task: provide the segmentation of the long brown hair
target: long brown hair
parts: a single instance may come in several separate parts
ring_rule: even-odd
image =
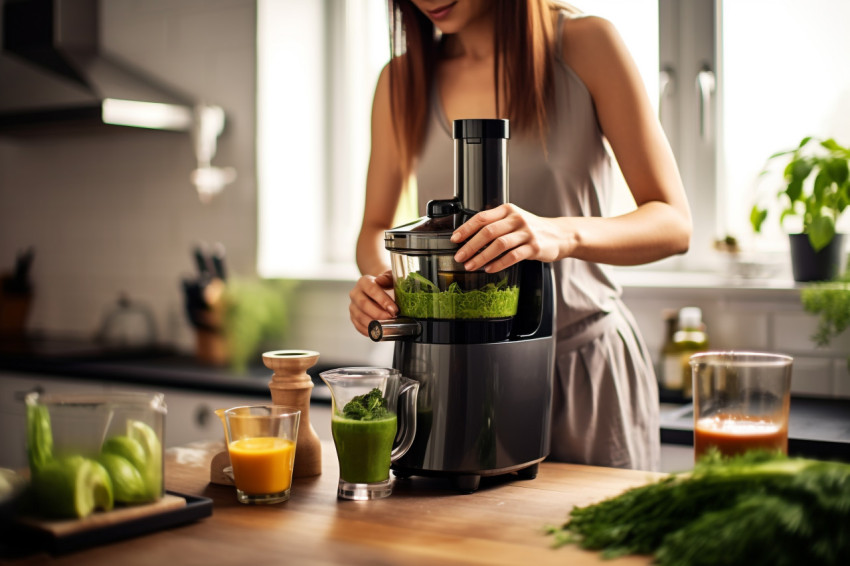
[[[576,12],[571,6],[548,0],[493,0],[494,22],[494,83],[496,87],[496,110],[498,117],[510,119],[512,130],[523,132],[536,132],[544,141],[547,122],[546,106],[553,89],[552,69],[554,28],[552,10],[561,9]],[[391,59],[389,67],[391,111],[404,174],[408,176],[421,149],[427,123],[429,98],[433,85],[435,70],[440,53],[440,46],[433,23],[409,0],[388,0]]]

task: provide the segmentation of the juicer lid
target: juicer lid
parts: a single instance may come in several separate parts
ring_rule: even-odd
[[[420,255],[443,252],[452,253],[459,248],[459,244],[451,241],[451,236],[455,229],[468,219],[475,212],[462,210],[458,199],[429,201],[427,207],[427,215],[407,224],[385,231],[385,248],[392,252],[399,252],[412,255]]]
[[[436,218],[422,217],[410,223],[385,231],[385,248],[390,251],[416,255],[438,252],[450,253],[457,249],[459,245],[449,240],[454,230],[454,224],[451,216],[446,217]]]
[[[453,135],[455,152],[454,167],[454,198],[428,201],[426,216],[385,232],[385,249],[409,255],[445,254],[453,253],[460,245],[451,241],[451,234],[461,225],[479,211],[486,210],[507,202],[507,152],[506,143],[510,133],[508,119],[461,119],[453,121]]]

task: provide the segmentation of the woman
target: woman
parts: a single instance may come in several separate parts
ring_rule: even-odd
[[[379,78],[373,103],[371,156],[368,170],[365,210],[356,252],[361,276],[351,293],[350,317],[357,330],[365,335],[369,320],[394,317],[398,310],[389,292],[392,285],[382,233],[390,227],[407,178],[416,178],[420,212],[428,200],[453,196],[451,121],[461,118],[506,118],[510,120],[510,203],[477,214],[453,233],[452,240],[462,244],[454,258],[470,270],[498,271],[526,258],[553,263],[558,293],[556,366],[550,458],[565,461],[650,470],[658,468],[660,451],[657,388],[651,360],[617,286],[599,265],[638,265],[688,251],[692,220],[676,165],[632,59],[612,25],[601,18],[580,16],[575,8],[545,0],[389,0],[394,57]],[[615,217],[605,217],[611,186],[611,164],[606,139],[616,157],[637,206],[634,211]]]

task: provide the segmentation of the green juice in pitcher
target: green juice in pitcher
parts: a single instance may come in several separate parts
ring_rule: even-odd
[[[398,370],[389,368],[352,367],[321,372],[320,376],[331,390],[332,402],[331,432],[335,443],[340,476],[337,488],[337,498],[348,500],[372,500],[387,497],[392,493],[393,480],[390,476],[391,464],[409,450],[416,432],[416,406],[419,383],[402,376]],[[405,402],[400,413],[396,411],[399,398],[403,398]]]
[[[340,468],[340,475],[343,480],[353,483],[373,483],[388,480],[391,460],[391,453],[397,428],[397,416],[388,412],[384,417],[372,420],[359,420],[334,414],[332,418],[331,429],[337,451]]]

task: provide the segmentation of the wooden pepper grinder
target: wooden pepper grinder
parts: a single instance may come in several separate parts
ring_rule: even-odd
[[[319,357],[319,352],[303,350],[279,350],[263,353],[263,364],[274,372],[269,384],[273,404],[293,407],[301,410],[293,473],[294,478],[321,475],[321,447],[320,440],[309,419],[310,396],[314,385],[306,370],[314,365]]]

